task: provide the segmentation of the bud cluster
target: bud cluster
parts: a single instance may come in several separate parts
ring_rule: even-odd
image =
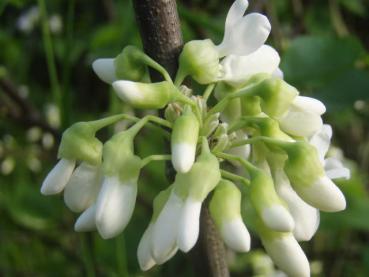
[[[137,48],[128,45],[116,58],[98,59],[93,64],[93,69],[100,79],[112,86],[115,92],[126,104],[138,109],[165,110],[163,118],[151,115],[142,118],[121,114],[94,121],[76,123],[64,132],[58,154],[60,160],[44,181],[40,191],[46,195],[64,192],[65,204],[74,212],[81,213],[75,224],[75,231],[98,231],[104,239],[113,238],[123,231],[129,222],[135,206],[138,181],[141,169],[150,162],[170,159],[176,172],[174,182],[155,197],[153,204],[153,215],[139,244],[137,254],[140,267],[145,270],[169,260],[179,250],[187,253],[198,241],[200,212],[206,198],[210,197],[209,210],[221,237],[229,248],[238,252],[248,252],[251,246],[251,239],[246,223],[260,238],[267,252],[279,268],[291,276],[310,276],[309,263],[298,242],[310,240],[318,228],[320,211],[335,212],[345,209],[345,197],[331,179],[349,178],[350,172],[339,160],[326,157],[332,135],[332,127],[323,124],[321,117],[326,107],[317,99],[300,96],[298,90],[284,81],[279,65],[279,55],[272,47],[264,44],[272,28],[267,18],[257,12],[244,16],[248,4],[248,0],[235,0],[226,17],[224,40],[217,46],[209,39],[191,41],[185,44],[179,58],[179,67],[175,80],[171,79],[165,69]],[[134,139],[143,127],[155,124],[170,133],[170,155],[161,153],[142,158],[135,154]],[[121,120],[135,121],[131,127],[115,134],[103,144],[95,136],[97,130]],[[164,81],[155,83],[145,82],[148,67],[162,74]],[[205,91],[193,91],[182,84],[188,76],[201,85],[207,85]],[[214,98],[215,105],[208,107],[208,98]]]

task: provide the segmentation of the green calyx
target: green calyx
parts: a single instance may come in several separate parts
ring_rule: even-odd
[[[184,46],[179,58],[179,67],[178,74],[184,76],[190,75],[196,81],[201,84],[208,84],[217,81],[219,73],[219,59],[218,52],[215,47],[214,43],[209,39],[204,40],[194,40],[186,43]]]
[[[141,120],[127,130],[116,134],[107,142],[105,144],[103,150],[103,171],[106,176],[118,176],[121,181],[126,181],[137,180],[139,175],[140,170],[142,166],[142,159],[134,154],[133,143],[135,137],[139,130],[143,127],[147,120]]]
[[[145,75],[146,71],[146,67],[144,62],[142,60],[142,51],[137,48],[133,46],[126,46],[122,51],[115,59],[114,62],[116,72],[117,79],[121,79],[135,81],[141,81]]]
[[[203,137],[202,144],[202,151],[193,165],[190,171],[186,173],[177,173],[174,184],[174,191],[177,195],[183,199],[190,197],[194,199],[199,201],[203,201],[206,197],[208,193],[212,191],[218,183],[221,177],[218,159],[211,153],[208,144],[207,140]]]
[[[102,144],[95,136],[96,129],[93,125],[88,122],[80,122],[74,124],[66,130],[64,131],[60,145],[58,151],[58,158],[62,158],[71,160],[75,160],[84,161],[92,165],[98,165],[101,163],[102,151]]]
[[[199,132],[199,123],[196,117],[189,106],[186,107],[182,115],[178,118],[176,120],[173,125],[171,140],[172,146],[173,144],[184,143],[190,144],[192,145],[197,143]]]
[[[324,169],[320,161],[316,148],[308,143],[303,141],[299,141],[292,144],[290,144],[284,149],[288,155],[288,160],[286,161],[284,169],[291,182],[295,186],[308,186],[313,184],[319,177],[324,176]]]
[[[217,226],[220,227],[225,220],[228,221],[241,216],[240,207],[241,209],[241,193],[237,186],[230,181],[222,179],[218,184],[215,189],[210,202],[209,207],[209,211]]]
[[[164,206],[168,200],[173,188],[173,185],[170,186],[164,190],[160,191],[154,199],[153,204],[153,213],[151,221],[151,223],[155,223],[162,210]]]

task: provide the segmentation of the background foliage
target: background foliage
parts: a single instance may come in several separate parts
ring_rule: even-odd
[[[44,197],[39,194],[40,185],[47,172],[56,161],[56,151],[61,132],[73,122],[98,118],[110,114],[128,110],[92,72],[91,63],[96,57],[113,57],[127,44],[141,45],[131,4],[129,0],[79,0],[53,0],[0,0],[0,243],[0,276],[75,276],[83,274],[89,276],[193,276],[196,269],[193,256],[179,254],[167,264],[145,273],[140,272],[136,259],[136,247],[151,214],[151,202],[156,192],[167,185],[164,173],[164,164],[151,165],[141,174],[138,203],[132,220],[125,232],[116,239],[104,241],[96,233],[80,234],[74,232],[72,227],[77,216],[65,208],[61,196]],[[348,199],[348,209],[342,213],[322,215],[322,223],[316,236],[303,246],[310,260],[313,276],[369,276],[369,219],[368,183],[369,155],[368,128],[369,110],[368,100],[369,96],[369,2],[365,0],[297,0],[261,1],[253,0],[248,11],[261,11],[270,17],[273,28],[269,42],[280,51],[286,80],[296,86],[304,95],[311,95],[324,101],[329,109],[324,120],[333,125],[335,133],[333,154],[344,154],[353,174],[352,180],[338,183]],[[232,1],[208,0],[178,0],[184,40],[209,37],[218,43],[222,37],[224,17]],[[275,276],[279,274],[265,255],[256,236],[253,234],[253,251],[244,255],[228,254],[233,276]],[[162,138],[145,130],[136,145],[141,155],[159,152],[157,148],[164,148]],[[104,140],[109,134],[110,130],[100,135]]]

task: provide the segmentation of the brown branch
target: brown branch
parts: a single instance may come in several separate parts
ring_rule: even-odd
[[[176,0],[133,0],[133,4],[145,52],[164,67],[169,73],[173,77],[177,71],[179,54],[183,46],[183,43],[176,3]],[[217,234],[215,226],[210,216],[206,203],[203,207],[201,217],[201,230],[200,241],[192,252],[200,256],[201,260],[196,263],[199,267],[197,271],[198,276],[228,277],[229,273],[225,257],[225,252],[224,245]],[[158,81],[163,78],[155,72],[150,72],[152,81]],[[173,180],[175,175],[172,169],[168,180]]]

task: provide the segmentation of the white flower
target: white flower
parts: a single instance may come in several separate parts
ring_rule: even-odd
[[[200,215],[202,203],[201,201],[197,201],[189,197],[185,201],[179,218],[178,231],[177,244],[180,250],[184,252],[188,252],[189,250],[193,248],[197,241],[199,235]]]
[[[140,268],[144,271],[148,270],[153,267],[156,263],[151,253],[151,249],[152,233],[153,225],[151,222],[145,231],[139,243],[137,252],[137,256],[140,267]]]
[[[73,160],[61,159],[49,173],[45,179],[41,187],[41,193],[45,195],[50,195],[60,193],[64,189],[70,178],[72,174],[75,167],[75,161]]]
[[[230,220],[224,220],[220,232],[222,238],[227,246],[231,249],[238,252],[247,252],[250,250],[251,240],[250,235],[241,217],[237,217]]]
[[[262,45],[257,49],[253,52],[247,55],[240,56],[234,55],[230,55],[224,58],[221,63],[223,72],[222,80],[229,84],[233,86],[241,85],[250,77],[255,74],[261,73],[274,74],[278,68],[280,62],[280,58],[278,53],[275,49],[270,46],[266,45]]]
[[[313,98],[301,96],[294,97],[294,99],[289,109],[282,117],[278,119],[281,129],[287,133],[294,136],[310,137],[322,128],[323,124],[321,116],[326,110],[324,104],[318,100]]]
[[[64,200],[66,205],[71,210],[75,212],[81,212],[85,210],[92,205],[95,200],[99,190],[101,184],[101,180],[100,176],[99,167],[90,165],[84,162],[82,162],[76,169],[73,173],[70,179],[65,188],[64,193]]]
[[[232,54],[240,56],[248,55],[256,50],[263,45],[269,35],[271,28],[271,26],[268,20],[265,16],[258,13],[253,13],[243,16],[248,6],[248,0],[236,0],[233,4],[228,12],[225,24],[225,29],[223,41],[217,47],[219,53],[219,57],[223,57]]]
[[[317,149],[319,156],[320,160],[324,166],[325,171],[327,176],[331,179],[336,179],[341,178],[350,179],[350,170],[344,167],[342,163],[339,159],[332,157],[325,159],[326,154],[327,154],[332,136],[332,129],[330,125],[324,124],[320,130],[312,136],[309,142],[312,145]]]
[[[178,224],[180,215],[182,214],[182,209],[184,203],[182,199],[173,192],[172,192],[163,208],[160,213],[153,227],[152,234],[152,254],[157,264],[162,264],[167,260],[169,255],[178,249],[177,242],[177,235],[179,226]]]
[[[76,222],[74,226],[74,230],[77,232],[85,232],[92,231],[96,229],[96,219],[95,221],[96,213],[96,204],[93,204],[80,215]]]
[[[291,186],[288,178],[282,168],[274,170],[274,176],[275,180],[276,190],[278,194],[287,204],[290,212],[293,218],[295,225],[293,232],[294,237],[299,241],[307,241],[311,239],[317,230],[320,222],[320,217],[319,210],[309,205],[302,200],[297,194]]]
[[[92,63],[92,67],[94,71],[98,76],[101,80],[109,84],[113,84],[112,83],[117,80],[115,64],[114,63],[115,58],[101,58],[96,60]]]
[[[277,266],[289,276],[308,277],[310,276],[310,270],[309,263],[307,259],[305,254],[296,240],[291,233],[286,233],[284,234],[270,238],[262,238],[263,246],[264,244],[265,249],[272,259]]]
[[[136,180],[132,181],[121,182],[117,176],[108,177],[107,175],[104,179],[101,190],[98,196],[96,206],[96,222],[97,228],[101,236],[105,239],[112,238],[122,232],[128,223],[132,215],[135,204],[137,192],[137,185]]]

